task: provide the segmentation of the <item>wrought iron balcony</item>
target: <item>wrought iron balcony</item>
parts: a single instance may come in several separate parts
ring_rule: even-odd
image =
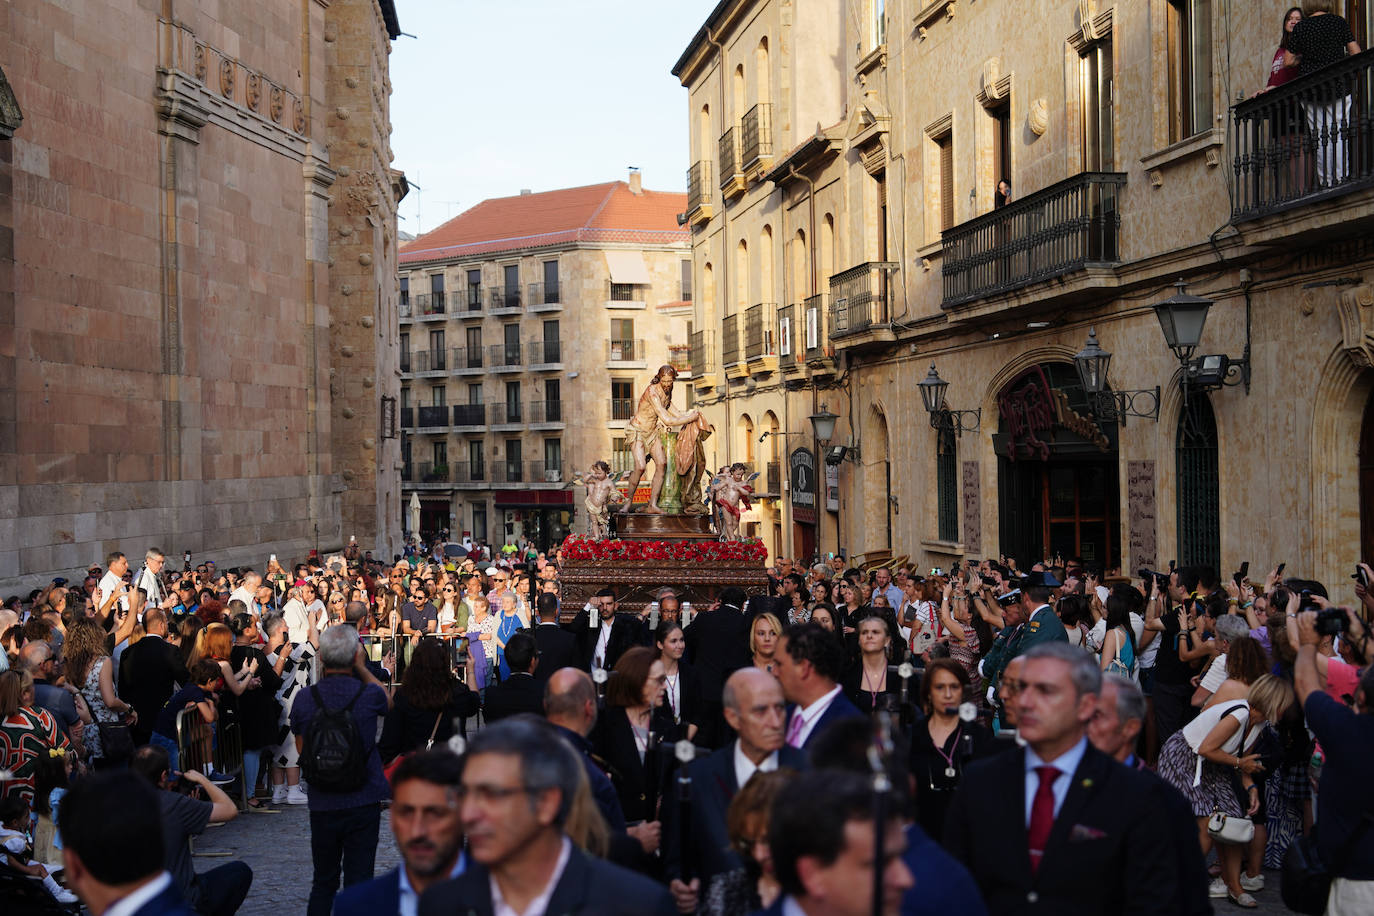
[[[522,407],[521,402],[499,402],[488,405],[488,420],[491,425],[511,425],[524,423]]]
[[[458,404],[453,406],[453,425],[467,427],[482,427],[486,425],[485,418],[485,404]]]
[[[645,342],[641,339],[624,339],[612,338],[607,340],[607,360],[613,362],[640,362],[646,359]]]
[[[757,166],[765,166],[771,163],[773,153],[770,103],[758,103],[746,112],[741,121],[742,143],[741,159],[743,168],[746,172]]]
[[[562,353],[561,340],[530,341],[526,345],[528,365],[533,368],[557,366],[562,363]]]
[[[560,286],[558,282],[548,283],[536,282],[527,285],[527,301],[530,309],[534,311],[540,311],[542,306],[552,306],[561,304],[560,295]]]
[[[721,357],[723,366],[727,368],[739,364],[742,360],[742,355],[740,325],[740,314],[728,315],[722,319]]]
[[[687,213],[689,219],[694,223],[710,219],[712,214],[711,199],[711,161],[701,160],[693,164],[688,170],[687,179],[688,192]]]
[[[704,374],[715,371],[714,346],[714,332],[709,330],[693,331],[690,337],[690,358],[694,373],[699,377]]]
[[[559,399],[538,399],[527,403],[526,408],[526,421],[531,424],[560,424],[565,422],[564,417],[563,402]]]
[[[442,349],[435,350],[416,351],[411,354],[411,371],[417,374],[422,373],[447,371],[446,351]]]
[[[646,298],[649,287],[644,285],[635,284],[617,283],[608,281],[606,296],[608,302],[639,303],[641,307],[646,302]]]
[[[1374,122],[1369,105],[1374,84],[1374,50],[1367,50],[1232,106],[1235,190],[1232,217],[1235,221],[1252,219],[1315,200],[1331,198],[1374,184]]]
[[[426,405],[417,407],[418,423],[418,428],[446,428],[450,425],[449,421],[450,413],[447,405]]]
[[[729,198],[743,192],[745,187],[739,141],[739,129],[732,127],[722,134],[718,141],[719,185],[725,197]]]
[[[830,337],[836,339],[864,332],[873,326],[886,324],[891,318],[891,284],[890,273],[899,266],[892,262],[867,262],[830,277],[831,310]]]
[[[415,409],[412,407],[402,407],[400,410],[400,424],[403,429],[413,429],[415,426]]]
[[[521,310],[521,289],[518,285],[508,287],[504,286],[488,287],[488,294],[490,314],[507,314]]]
[[[545,461],[530,461],[526,469],[526,482],[535,483],[561,483],[565,481],[565,467],[561,464],[551,464]]]
[[[480,317],[482,313],[482,287],[477,285],[471,285],[467,287],[464,307],[461,311],[463,317]]]
[[[618,422],[629,421],[633,415],[634,407],[634,400],[631,398],[611,398],[608,403],[609,412],[608,415],[611,421]]]
[[[1098,264],[1111,264],[1120,260],[1118,235],[1120,224],[1119,194],[1127,179],[1126,173],[1083,172],[942,233],[943,306],[949,307],[1008,292]]]
[[[772,303],[764,303],[751,306],[745,310],[745,339],[746,359],[750,361],[776,356],[776,329],[773,324],[776,305]]]
[[[410,373],[412,370],[412,365],[411,352],[407,350],[403,350],[399,356],[399,368],[402,373]]]
[[[680,373],[690,376],[692,372],[691,345],[669,345],[667,362]]]
[[[414,297],[413,317],[436,316],[441,316],[445,314],[446,295],[442,290],[425,294],[419,294]]]
[[[802,326],[800,330],[800,341],[807,360],[825,358],[829,347],[826,331],[826,322],[828,305],[826,293],[820,293],[806,299],[803,304]]]
[[[483,347],[477,346],[475,347],[452,347],[451,362],[452,370],[456,373],[462,374],[474,370],[479,370],[483,368],[485,363]]]
[[[408,293],[402,293],[398,302],[398,313],[400,318],[406,318],[410,317],[412,312],[410,299]]]
[[[450,467],[447,463],[436,464],[432,462],[421,462],[413,467],[414,472],[410,480],[417,483],[445,483],[452,482],[452,472]]]
[[[469,462],[459,462],[453,465],[453,471],[451,476],[452,481],[456,483],[481,483],[487,481],[487,475],[484,462],[479,461],[475,463]]]
[[[778,351],[780,365],[785,368],[795,366],[797,362],[798,340],[796,313],[799,307],[795,305],[788,305],[777,309],[777,319]]]
[[[487,356],[489,367],[496,370],[504,369],[519,368],[522,364],[521,348],[519,343],[489,345]]]

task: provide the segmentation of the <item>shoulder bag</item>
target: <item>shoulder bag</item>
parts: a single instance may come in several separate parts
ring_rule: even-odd
[[[388,783],[391,783],[394,773],[404,759],[415,751],[399,754],[389,763],[384,768],[384,775]],[[442,720],[445,710],[441,709],[437,715],[431,733],[424,746],[423,750],[429,750],[433,746],[438,726]]]
[[[1215,809],[1208,821],[1208,834],[1219,843],[1231,845],[1245,845],[1253,839],[1255,828],[1253,820],[1248,817],[1226,815]],[[1244,755],[1249,727],[1248,721],[1241,733],[1237,756]],[[1222,721],[1234,711],[1245,707],[1237,705],[1226,710],[1218,721]]]
[[[1353,851],[1374,819],[1374,815],[1366,813],[1329,869],[1319,856],[1315,831],[1310,835],[1299,835],[1293,839],[1284,854],[1280,876],[1281,897],[1285,906],[1294,911],[1311,916],[1319,916],[1325,911],[1332,881],[1344,867]]]

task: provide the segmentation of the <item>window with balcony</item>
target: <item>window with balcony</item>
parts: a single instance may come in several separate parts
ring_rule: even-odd
[[[1214,127],[1213,89],[1212,0],[1169,0],[1167,8],[1170,142],[1175,143]]]
[[[556,260],[543,262],[543,303],[561,303],[559,279],[559,262]]]
[[[952,129],[933,139],[938,150],[938,183],[936,189],[939,206],[939,227],[941,231],[951,228],[955,221],[954,165],[954,150],[953,133]]]
[[[680,300],[685,301],[691,301],[693,297],[692,290],[692,260],[681,260]]]
[[[632,379],[611,379],[611,403],[610,418],[614,421],[625,421],[630,419],[633,413],[634,397]]]
[[[505,383],[505,423],[521,423],[521,384],[517,381],[510,381]]]
[[[404,315],[408,311],[410,304],[409,277],[401,277],[399,281],[399,303]]]
[[[517,324],[508,324],[503,326],[504,350],[504,360],[503,365],[511,365],[516,366],[520,365],[520,342],[519,335],[521,327]]]
[[[466,349],[470,354],[475,352],[480,354],[482,346],[482,331],[480,327],[471,327],[466,329],[465,333],[466,343]]]
[[[446,388],[443,386],[433,386],[430,390],[431,397],[430,402],[430,406],[440,407],[446,405]]]
[[[504,284],[502,305],[506,308],[520,308],[519,268],[518,264],[504,265],[503,272],[503,278]]]
[[[484,443],[482,439],[468,441],[469,479],[476,481],[485,480],[484,451]]]
[[[487,509],[485,504],[472,504],[472,535],[473,539],[479,542],[486,542],[488,538]]]
[[[506,439],[505,444],[505,481],[510,482],[520,482],[524,479],[521,466],[522,456],[522,442],[518,439]]]
[[[635,342],[635,324],[634,319],[611,319],[611,330],[610,359],[614,361],[635,359]]]
[[[640,298],[636,293],[636,287],[634,284],[622,283],[612,283],[610,287],[610,297],[611,301],[635,301]]]
[[[466,278],[467,290],[467,310],[472,311],[481,311],[482,279],[480,269],[467,270]]]
[[[549,438],[544,440],[544,462],[545,480],[551,482],[557,482],[561,477],[562,460],[561,449],[561,438]]]
[[[408,333],[403,333],[399,335],[399,347],[400,369],[403,373],[411,371],[411,361],[410,338]]]
[[[1081,93],[1083,170],[1087,172],[1110,172],[1114,166],[1114,121],[1113,112],[1114,80],[1112,43],[1109,37],[1088,47],[1080,59],[1080,81]]]
[[[445,282],[443,273],[430,275],[431,292],[428,313],[433,314],[438,314],[444,311]]]
[[[991,121],[992,133],[993,173],[993,187],[996,188],[996,183],[1005,180],[1011,183],[1012,173],[1011,148],[1012,142],[1012,131],[1010,115],[1010,104],[1009,100],[986,110]]]
[[[612,456],[611,467],[612,473],[620,473],[632,471],[634,467],[633,456],[627,439],[622,437],[612,438]]]
[[[442,353],[445,346],[445,335],[443,330],[431,330],[429,333],[429,345],[431,352],[435,354]]]
[[[447,464],[447,442],[444,440],[437,440],[432,443],[432,454],[433,464],[437,472],[441,466],[446,468]]]
[[[561,388],[559,379],[547,379],[544,383],[544,399],[543,403],[544,421],[552,423],[557,422],[562,422],[561,397]]]

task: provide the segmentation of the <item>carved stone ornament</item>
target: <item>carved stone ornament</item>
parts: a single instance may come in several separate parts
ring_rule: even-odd
[[[245,104],[251,110],[256,112],[261,98],[261,86],[262,80],[259,74],[253,72],[249,72],[247,78],[245,88]]]
[[[225,58],[221,58],[220,65],[220,91],[224,97],[229,98],[234,94],[236,65],[232,60]]]
[[[281,88],[273,85],[270,92],[270,117],[273,122],[280,124],[282,120],[285,102],[285,93]]]
[[[204,44],[198,43],[195,46],[193,66],[193,72],[197,81],[203,84],[206,79],[208,70],[207,57],[207,49]]]
[[[298,133],[304,133],[306,128],[306,122],[303,104],[300,99],[293,100],[293,120],[294,130]]]
[[[1028,114],[1028,126],[1033,134],[1037,136],[1043,136],[1048,127],[1048,103],[1046,98],[1040,97],[1033,100],[1030,104]]]
[[[1079,8],[1080,28],[1085,42],[1095,41],[1100,37],[1097,33],[1093,21],[1097,15],[1097,0],[1079,0]]]
[[[1343,347],[1356,365],[1362,368],[1374,368],[1374,287],[1366,284],[1346,289],[1341,294],[1338,301],[1343,337]]]
[[[1002,60],[998,57],[994,56],[987,59],[983,64],[982,83],[983,92],[990,101],[999,101],[1006,96],[1006,87],[998,85],[1002,75]]]

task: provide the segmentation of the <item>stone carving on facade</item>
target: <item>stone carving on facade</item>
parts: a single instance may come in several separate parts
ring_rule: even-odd
[[[269,108],[271,120],[279,125],[282,121],[285,102],[285,95],[284,90],[277,86],[273,85],[270,92],[270,97]]]
[[[345,210],[351,219],[365,219],[374,225],[379,200],[376,174],[370,170],[364,170],[352,175],[343,190]]]
[[[220,89],[221,93],[225,98],[229,98],[233,96],[235,85],[235,76],[236,66],[234,61],[227,58],[222,57],[220,63]]]
[[[194,54],[193,72],[196,80],[203,84],[206,79],[208,71],[207,56],[207,49],[205,45],[200,43],[196,43]]]
[[[1028,127],[1035,136],[1043,136],[1048,127],[1048,103],[1045,97],[1033,99],[1029,107],[1028,118]]]
[[[306,127],[306,122],[303,103],[300,99],[293,99],[293,123],[294,129],[297,133],[304,134]]]
[[[1365,284],[1346,289],[1341,293],[1338,302],[1343,338],[1343,347],[1356,365],[1362,368],[1374,368],[1374,286]]]
[[[989,101],[1000,101],[1008,95],[1009,83],[999,85],[1002,77],[1002,60],[998,57],[994,56],[987,59],[983,64],[982,85],[983,93]]]
[[[0,70],[0,139],[7,139],[12,137],[23,121],[23,115],[17,99],[2,68]]]
[[[252,111],[257,112],[261,96],[261,85],[262,79],[258,73],[249,71],[245,86],[245,104]]]

